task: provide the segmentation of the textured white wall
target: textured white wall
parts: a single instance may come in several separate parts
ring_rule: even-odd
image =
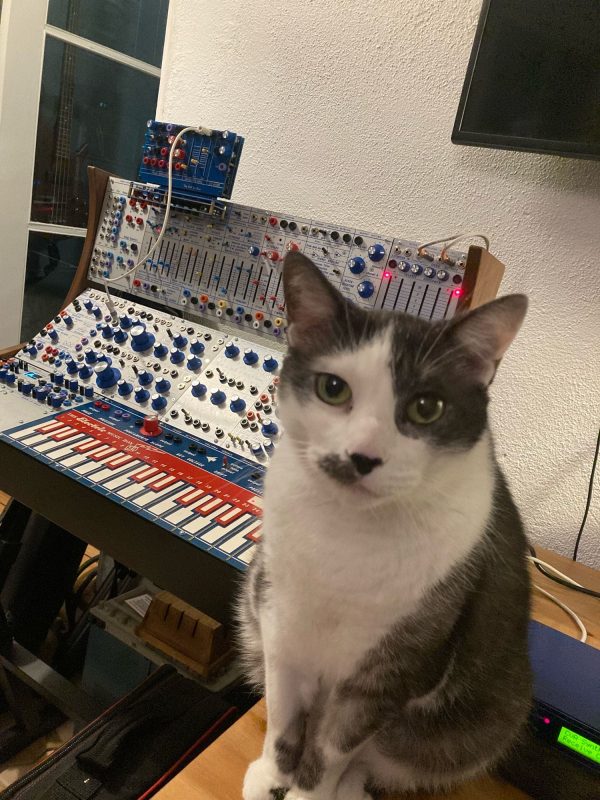
[[[582,516],[600,412],[600,163],[453,146],[450,135],[478,16],[481,0],[297,0],[293,4],[259,0],[171,0],[170,23],[157,118],[233,129],[247,137],[234,195],[237,201],[423,240],[463,230],[488,231],[494,253],[508,266],[502,290],[528,293],[532,305],[525,327],[503,363],[493,389],[493,422],[499,455],[533,540],[569,554]],[[600,568],[600,482],[597,478],[596,493],[581,551],[581,559]]]

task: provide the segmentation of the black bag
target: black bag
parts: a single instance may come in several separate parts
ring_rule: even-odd
[[[36,767],[0,794],[0,800],[140,800],[150,797],[190,760],[226,729],[238,716],[237,709],[192,681],[181,676],[171,666],[163,666],[136,688],[87,726],[43,763]]]

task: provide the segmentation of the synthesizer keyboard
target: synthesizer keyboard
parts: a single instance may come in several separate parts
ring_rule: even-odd
[[[144,417],[117,403],[98,400],[0,432],[0,439],[99,493],[240,570],[244,570],[254,556],[256,543],[260,541],[261,521],[260,516],[263,469],[256,464],[192,436],[185,436],[168,426],[144,430]]]

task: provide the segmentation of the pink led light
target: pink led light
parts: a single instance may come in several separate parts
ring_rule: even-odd
[[[543,720],[544,724],[549,725],[551,724],[551,722],[550,718],[546,717],[544,717]]]
[[[383,278],[386,279],[390,279],[392,276],[391,272],[387,271],[386,270],[383,274]]]
[[[459,288],[458,288],[454,290],[454,294],[456,297],[460,297],[462,294],[462,290]]]

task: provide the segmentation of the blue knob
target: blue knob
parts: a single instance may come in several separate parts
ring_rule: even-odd
[[[29,383],[24,383],[22,389],[22,393],[26,395],[27,396],[31,394],[33,388],[33,384]]]
[[[84,300],[83,304],[86,309],[86,310],[91,311],[91,308],[92,310],[94,304],[93,303],[90,299],[85,299],[87,300]]]
[[[251,450],[254,456],[263,456],[264,458],[264,452],[261,444],[257,442],[253,442],[251,445]]]
[[[260,254],[260,248],[255,245],[248,247],[248,251],[251,256],[256,257]]]
[[[50,392],[50,391],[49,387],[45,386],[45,387],[38,388],[37,393],[37,400],[40,402],[45,402],[47,397]]]
[[[272,440],[268,439],[264,439],[262,443],[263,449],[268,453],[272,452],[274,449],[274,444]]]
[[[410,262],[404,261],[400,261],[398,265],[398,266],[400,270],[401,271],[405,273],[409,271],[411,266]]]
[[[63,322],[68,326],[66,327],[70,327],[73,325],[73,321],[71,316],[70,315],[66,315],[62,318]]]
[[[30,346],[26,348],[26,352],[31,356],[33,357],[33,356],[37,355],[37,347],[34,345],[30,345]]]
[[[59,337],[58,336],[58,332],[53,328],[48,331],[48,335],[51,340],[53,341],[57,341]]]
[[[152,409],[157,411],[161,410],[165,408],[167,404],[167,398],[157,394],[152,397],[151,404]]]
[[[142,403],[147,401],[150,395],[149,391],[141,387],[136,387],[134,396],[136,401],[139,403]]]
[[[73,392],[77,392],[79,388],[79,384],[77,380],[73,379],[70,380],[65,383],[69,386],[68,387],[69,391]]]
[[[239,347],[230,341],[226,344],[225,351],[225,356],[228,358],[233,358],[237,356],[240,352]]]
[[[14,384],[16,380],[16,374],[12,372],[9,371],[7,375],[6,376],[6,382],[9,386],[10,385]]]
[[[0,381],[5,381],[7,375],[9,371],[6,367],[1,367],[0,370]]]
[[[94,305],[92,308],[92,314],[98,319],[102,317],[102,312],[100,308],[98,306]]]
[[[171,349],[170,361],[175,364],[181,363],[185,358],[185,354],[182,350],[178,350],[176,347]]]
[[[230,402],[230,410],[233,412],[243,412],[246,407],[246,402],[241,398],[235,395]]]
[[[349,260],[349,265],[350,271],[354,274],[359,274],[363,272],[365,268],[365,260],[361,257],[355,257]]]
[[[121,396],[126,396],[130,395],[133,390],[133,385],[122,379],[118,381],[118,394]]]
[[[368,255],[371,260],[375,262],[381,261],[385,255],[385,247],[381,244],[378,243],[373,245],[368,248]]]
[[[274,372],[278,367],[278,361],[271,355],[266,355],[263,362],[263,369],[268,372]]]
[[[141,386],[145,386],[151,384],[153,380],[153,376],[152,373],[146,370],[142,370],[137,374],[138,381]]]
[[[79,371],[79,375],[80,379],[85,379],[89,378],[92,374],[92,370],[91,367],[86,364],[84,364]]]
[[[112,326],[109,324],[107,324],[102,327],[102,337],[106,339],[109,339],[113,337],[114,333]]]
[[[225,402],[226,398],[225,392],[221,390],[217,389],[211,392],[211,403],[215,405],[219,405]]]
[[[262,434],[265,436],[275,436],[278,432],[278,428],[277,424],[270,420],[262,424]]]
[[[130,317],[126,315],[122,315],[119,319],[120,319],[120,324],[122,329],[128,329],[132,326],[133,322],[133,321]]]
[[[50,405],[54,408],[59,408],[62,404],[64,400],[64,396],[59,393],[53,392],[49,394],[48,398]]]
[[[99,363],[95,369],[96,377],[96,385],[100,388],[105,389],[113,387],[117,383],[121,376],[121,374],[119,370],[111,366],[111,359],[107,358],[106,361]]]
[[[191,392],[194,397],[203,397],[206,393],[207,389],[206,386],[199,381],[192,381]]]
[[[90,384],[84,388],[84,397],[89,398],[93,397],[93,386]]]
[[[251,349],[246,349],[244,353],[243,360],[245,364],[250,365],[256,364],[259,358],[257,353]]]
[[[120,327],[115,330],[114,335],[114,342],[118,343],[122,343],[126,341],[129,335]]]
[[[156,382],[155,387],[156,391],[160,393],[167,393],[171,387],[170,381],[165,378],[161,378]]]
[[[60,372],[57,372],[54,376],[54,383],[59,386],[63,384],[64,379],[64,375]]]
[[[187,344],[188,343],[188,339],[184,336],[181,334],[179,334],[173,338],[173,343],[176,347],[180,349],[184,348]]]
[[[202,363],[201,359],[196,356],[193,356],[188,359],[187,364],[187,370],[195,371],[201,367]]]
[[[79,367],[78,366],[77,362],[73,359],[69,359],[66,363],[66,367],[67,373],[72,375],[78,372]]]
[[[168,354],[168,347],[162,343],[155,345],[153,353],[156,358],[162,358]]]
[[[155,341],[155,336],[147,331],[144,323],[140,323],[131,329],[131,347],[136,352],[142,352],[150,349],[153,345]]]
[[[362,282],[358,285],[357,289],[359,296],[365,299],[371,297],[374,292],[374,284],[370,281],[367,280]]]
[[[205,345],[201,341],[194,339],[190,345],[190,351],[195,355],[199,355],[203,353],[205,349]]]

